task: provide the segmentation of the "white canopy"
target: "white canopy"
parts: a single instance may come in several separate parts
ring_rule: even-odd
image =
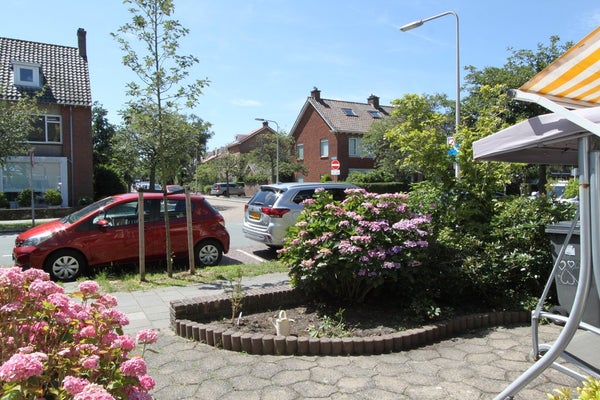
[[[550,164],[577,165],[578,161],[578,154],[577,139],[590,132],[561,115],[554,113],[550,113],[526,120],[473,143],[473,157],[478,160]],[[576,110],[571,112],[594,123],[600,123],[600,107],[593,107]]]

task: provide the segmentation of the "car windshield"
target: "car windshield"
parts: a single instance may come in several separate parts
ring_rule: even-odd
[[[104,207],[109,204],[115,201],[115,199],[111,197],[108,197],[103,199],[89,205],[62,218],[61,221],[63,223],[73,223],[93,212]]]
[[[262,205],[271,207],[279,196],[280,192],[274,189],[270,188],[263,188],[254,196],[250,202],[250,204],[257,205]]]

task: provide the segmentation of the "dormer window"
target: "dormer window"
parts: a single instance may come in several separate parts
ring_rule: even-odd
[[[39,64],[20,62],[13,62],[14,85],[19,86],[24,86],[37,88],[41,87],[40,82],[40,66]]]
[[[352,108],[342,108],[343,113],[347,116],[351,116],[356,117],[357,115],[353,110]]]

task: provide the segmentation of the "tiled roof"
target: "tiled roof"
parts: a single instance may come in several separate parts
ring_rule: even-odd
[[[87,61],[79,55],[78,48],[55,45],[0,37],[0,98],[7,100],[18,100],[23,92],[28,92],[33,89],[14,86],[12,62],[34,63],[41,65],[42,85],[48,85],[48,89],[40,100],[45,103],[51,103],[63,105],[92,106],[92,101],[88,65]]]
[[[370,112],[378,111],[382,117],[388,116],[394,107],[388,106],[380,106],[376,108],[372,104],[326,99],[309,97],[305,106],[311,104],[329,126],[332,131],[338,133],[366,133],[374,122],[380,120],[371,116]],[[355,116],[347,116],[343,109],[350,109],[354,112]],[[305,108],[301,111],[304,112]]]

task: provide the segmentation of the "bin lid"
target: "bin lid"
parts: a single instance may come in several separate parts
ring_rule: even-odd
[[[560,222],[546,226],[545,232],[551,234],[561,234],[566,235],[570,231],[573,221],[560,221]],[[580,223],[581,222],[577,221],[576,226],[573,232],[574,235],[579,235],[580,231]]]

